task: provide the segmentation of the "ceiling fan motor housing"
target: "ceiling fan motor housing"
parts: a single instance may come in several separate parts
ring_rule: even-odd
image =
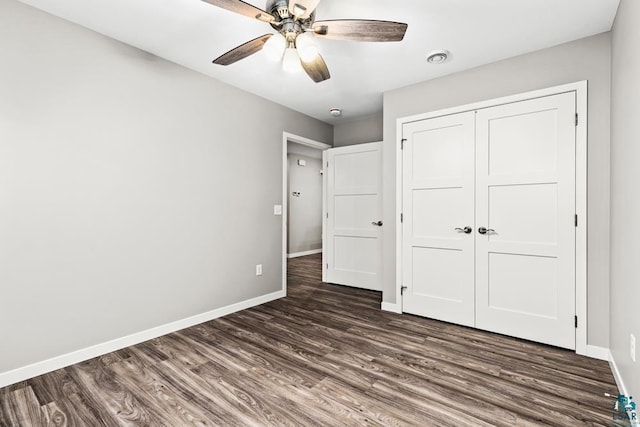
[[[274,29],[282,33],[283,25],[289,22],[298,24],[299,28],[298,34],[304,31],[303,28],[309,28],[313,23],[315,19],[315,9],[313,12],[307,19],[302,20],[292,15],[289,9],[289,4],[288,0],[268,0],[265,9],[267,11],[273,15],[280,18],[280,22],[274,22],[270,23]]]
[[[291,42],[295,40],[297,36],[303,32],[302,26],[299,21],[286,20],[283,24],[279,31],[286,39],[286,40]]]

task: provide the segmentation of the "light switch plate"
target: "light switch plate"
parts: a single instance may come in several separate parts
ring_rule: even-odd
[[[282,205],[274,205],[274,215],[282,215]]]

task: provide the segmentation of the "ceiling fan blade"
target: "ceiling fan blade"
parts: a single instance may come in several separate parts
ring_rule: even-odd
[[[251,55],[261,50],[266,42],[273,34],[266,34],[234,48],[212,61],[214,64],[223,65],[230,65]]]
[[[277,19],[274,16],[261,9],[240,0],[202,0],[204,1],[218,7],[252,18],[257,19],[261,21],[269,23]]]
[[[333,39],[375,42],[387,42],[400,41],[403,39],[408,26],[404,23],[393,22],[389,21],[365,20],[328,20],[326,21],[316,21],[313,25],[314,34],[318,37]]]
[[[302,66],[305,71],[314,82],[318,83],[330,79],[330,74],[327,66],[321,55],[318,54],[314,60],[307,62],[301,61]]]
[[[289,9],[290,13],[297,17],[304,19],[308,18],[313,12],[316,8],[320,1],[321,0],[289,0]]]

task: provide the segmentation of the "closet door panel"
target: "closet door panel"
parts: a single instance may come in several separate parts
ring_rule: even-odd
[[[571,349],[575,348],[574,316],[575,312],[575,93],[567,93],[479,110],[476,119],[476,225],[490,230],[483,234],[476,233],[476,327],[483,329]]]
[[[403,311],[428,317],[470,326],[474,325],[474,314],[473,233],[466,234],[463,227],[473,227],[474,193],[474,113],[470,112],[403,125],[403,136],[405,140],[403,152],[403,244],[401,249],[403,256],[403,284],[406,288],[403,297]]]

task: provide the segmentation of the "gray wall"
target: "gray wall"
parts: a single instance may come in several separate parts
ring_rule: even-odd
[[[288,253],[293,254],[322,248],[322,176],[320,172],[322,168],[322,160],[302,155],[289,153],[288,161]],[[305,160],[306,166],[298,166],[298,160]],[[300,192],[300,197],[292,196],[292,192]]]
[[[360,118],[346,122],[341,122],[334,125],[334,147],[382,141],[383,137],[383,114]]]
[[[610,34],[606,33],[509,59],[385,93],[384,98],[384,145],[383,150],[384,212],[385,227],[384,232],[383,301],[395,304],[395,210],[396,162],[395,149],[398,142],[396,136],[396,120],[402,117],[485,100],[582,80],[589,80],[588,169],[588,329],[588,344],[605,347],[609,345],[609,174],[610,63]]]
[[[611,318],[610,349],[629,393],[637,398],[640,393],[640,301],[640,270],[638,264],[640,257],[640,200],[638,196],[638,184],[640,180],[640,80],[640,3],[636,0],[622,0],[617,14],[612,33],[612,69],[611,194]],[[629,352],[629,337],[632,332],[636,338],[636,364],[632,362]]]
[[[282,131],[332,143],[333,127],[157,58],[12,0],[0,0],[0,235],[0,373],[281,289],[281,217],[273,215],[273,204],[282,203]],[[264,264],[264,276],[255,277],[256,263]]]

